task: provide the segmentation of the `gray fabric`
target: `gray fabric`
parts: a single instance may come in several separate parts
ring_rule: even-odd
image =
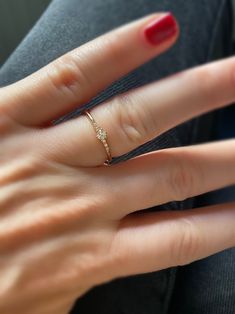
[[[153,60],[112,85],[87,105],[94,106],[116,94],[166,76],[175,72],[206,62],[215,57],[221,57],[229,53],[230,47],[230,26],[229,1],[223,0],[186,0],[134,0],[130,1],[122,0],[55,0],[37,24],[2,68],[0,72],[0,85],[4,86],[28,75],[69,50],[74,48],[112,28],[149,13],[156,11],[172,11],[178,19],[181,26],[181,36],[176,46],[164,55]],[[174,287],[177,268],[173,268],[158,272],[116,280],[110,283],[95,288],[78,301],[72,313],[79,313],[114,314],[118,313],[133,314],[164,314],[168,312],[171,298]],[[214,115],[211,114],[202,119],[196,119],[174,129],[121,158],[123,160],[147,151],[176,146],[187,145],[208,138],[210,131],[210,124]],[[176,202],[148,210],[183,209],[192,206],[192,199],[184,202]],[[227,288],[227,282],[224,276],[220,284]],[[184,313],[203,313],[201,308],[198,312],[189,312],[186,307]],[[206,314],[214,313],[212,307]],[[235,269],[232,270],[235,278]],[[80,112],[75,112],[69,117]]]
[[[15,48],[35,22],[45,9],[48,4],[49,4],[50,0],[0,0],[0,62],[0,66],[6,59],[9,55]]]

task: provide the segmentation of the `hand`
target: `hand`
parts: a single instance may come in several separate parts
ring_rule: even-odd
[[[155,14],[122,27],[96,39],[69,53],[24,80],[0,90],[0,140],[1,144],[0,167],[0,209],[0,314],[22,313],[27,314],[68,313],[75,300],[94,286],[122,276],[154,271],[173,266],[186,264],[235,245],[235,215],[234,204],[229,204],[185,211],[147,213],[137,211],[174,200],[180,200],[235,183],[235,169],[234,164],[235,140],[192,147],[172,148],[144,155],[111,167],[101,166],[106,158],[105,150],[95,136],[93,128],[85,115],[58,125],[48,127],[48,122],[83,104],[116,79],[169,48],[177,38],[178,30],[176,23],[171,16]],[[193,117],[233,102],[235,98],[235,59],[233,58],[188,71],[115,97],[92,110],[93,118],[108,132],[108,141],[113,156],[118,156],[129,151],[180,123]],[[159,35],[159,28],[163,31],[167,24],[169,29]]]

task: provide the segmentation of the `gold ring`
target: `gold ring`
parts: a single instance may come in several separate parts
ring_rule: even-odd
[[[107,159],[104,163],[105,165],[109,165],[112,160],[112,158],[110,148],[108,142],[108,137],[107,133],[103,128],[99,126],[91,114],[89,110],[84,111],[88,119],[92,125],[94,130],[95,130],[97,139],[102,143],[105,149],[107,155]]]

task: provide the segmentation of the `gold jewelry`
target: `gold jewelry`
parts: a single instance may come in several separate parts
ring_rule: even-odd
[[[97,122],[95,120],[91,114],[89,110],[87,110],[84,112],[92,125],[96,133],[96,136],[98,140],[102,143],[105,149],[107,155],[107,159],[104,164],[107,165],[109,165],[112,160],[112,158],[110,148],[107,141],[108,137],[107,133],[102,127],[98,126]]]

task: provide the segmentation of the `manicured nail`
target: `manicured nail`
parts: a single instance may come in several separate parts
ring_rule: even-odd
[[[46,122],[40,127],[45,128],[50,127],[54,125],[53,121],[49,121],[47,122]]]
[[[168,40],[176,35],[178,27],[175,19],[171,13],[167,13],[161,17],[156,19],[152,21],[145,27],[144,32],[147,39],[150,43],[154,45],[158,45]]]

